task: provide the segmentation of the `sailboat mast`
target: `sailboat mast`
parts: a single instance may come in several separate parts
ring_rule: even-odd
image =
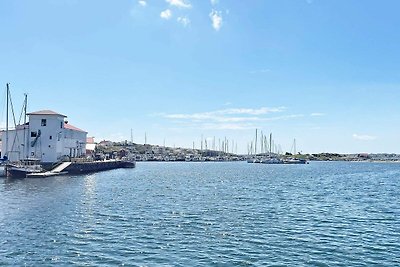
[[[270,155],[272,152],[272,132],[270,135],[270,147],[269,145],[270,151]]]
[[[255,155],[257,155],[257,143],[258,133],[258,129],[256,129],[255,142],[254,151],[255,149]]]
[[[8,157],[8,148],[9,132],[8,134],[9,128],[9,83],[7,83],[6,86],[7,93],[6,94],[6,128],[6,135],[5,140],[6,144],[5,148],[5,152],[3,156],[3,157],[6,156]]]
[[[28,102],[27,98],[27,94],[23,94],[25,95],[24,106],[24,128],[23,126],[24,134],[24,147],[23,145],[25,157],[28,158],[28,144],[27,139],[26,128],[25,130],[27,119],[26,121],[27,113],[27,100]]]

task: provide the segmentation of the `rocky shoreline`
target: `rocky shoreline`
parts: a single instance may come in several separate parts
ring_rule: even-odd
[[[243,155],[223,152],[221,151],[195,149],[167,147],[157,145],[143,144],[138,144],[126,142],[109,142],[105,145],[97,144],[94,156],[98,158],[112,158],[121,157],[129,155],[134,157],[136,161],[186,161],[190,162],[203,161],[214,161],[218,162],[223,161],[244,161],[256,157],[255,155]],[[273,155],[282,158],[290,158],[303,159],[309,161],[340,161],[363,162],[400,162],[400,155],[387,153],[373,154],[362,153],[356,154],[325,153],[309,154],[299,154],[293,155],[289,153],[286,153],[282,155]],[[260,157],[266,156],[266,154],[257,154],[257,157]]]

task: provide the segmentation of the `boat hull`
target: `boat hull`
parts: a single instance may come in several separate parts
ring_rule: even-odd
[[[21,167],[10,166],[6,166],[6,176],[10,178],[27,178],[29,174],[38,173],[41,171],[37,170]]]

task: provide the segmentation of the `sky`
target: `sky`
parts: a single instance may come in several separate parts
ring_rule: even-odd
[[[247,146],[255,137],[255,129],[266,134],[272,133],[275,143],[280,145],[283,151],[290,151],[295,138],[298,151],[305,153],[333,152],[344,153],[379,152],[400,153],[400,30],[400,2],[396,0],[211,0],[121,0],[117,1],[95,0],[1,0],[0,5],[0,89],[9,82],[16,113],[20,112],[24,93],[28,94],[28,111],[50,109],[67,115],[70,123],[85,130],[99,142],[104,139],[118,141],[131,139],[131,128],[134,142],[143,143],[147,134],[147,143],[180,147],[200,147],[201,139],[232,140],[237,144],[239,153],[247,153]],[[0,104],[4,104],[4,93],[1,94]]]

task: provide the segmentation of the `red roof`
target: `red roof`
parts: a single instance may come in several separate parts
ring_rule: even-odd
[[[53,111],[51,110],[42,110],[38,111],[29,113],[26,114],[29,115],[53,115],[65,117],[68,117],[64,115]]]
[[[64,126],[65,129],[67,129],[83,132],[87,132],[74,126],[70,124],[65,123]]]
[[[94,144],[95,143],[94,138],[95,137],[87,137],[86,142],[88,144]]]

